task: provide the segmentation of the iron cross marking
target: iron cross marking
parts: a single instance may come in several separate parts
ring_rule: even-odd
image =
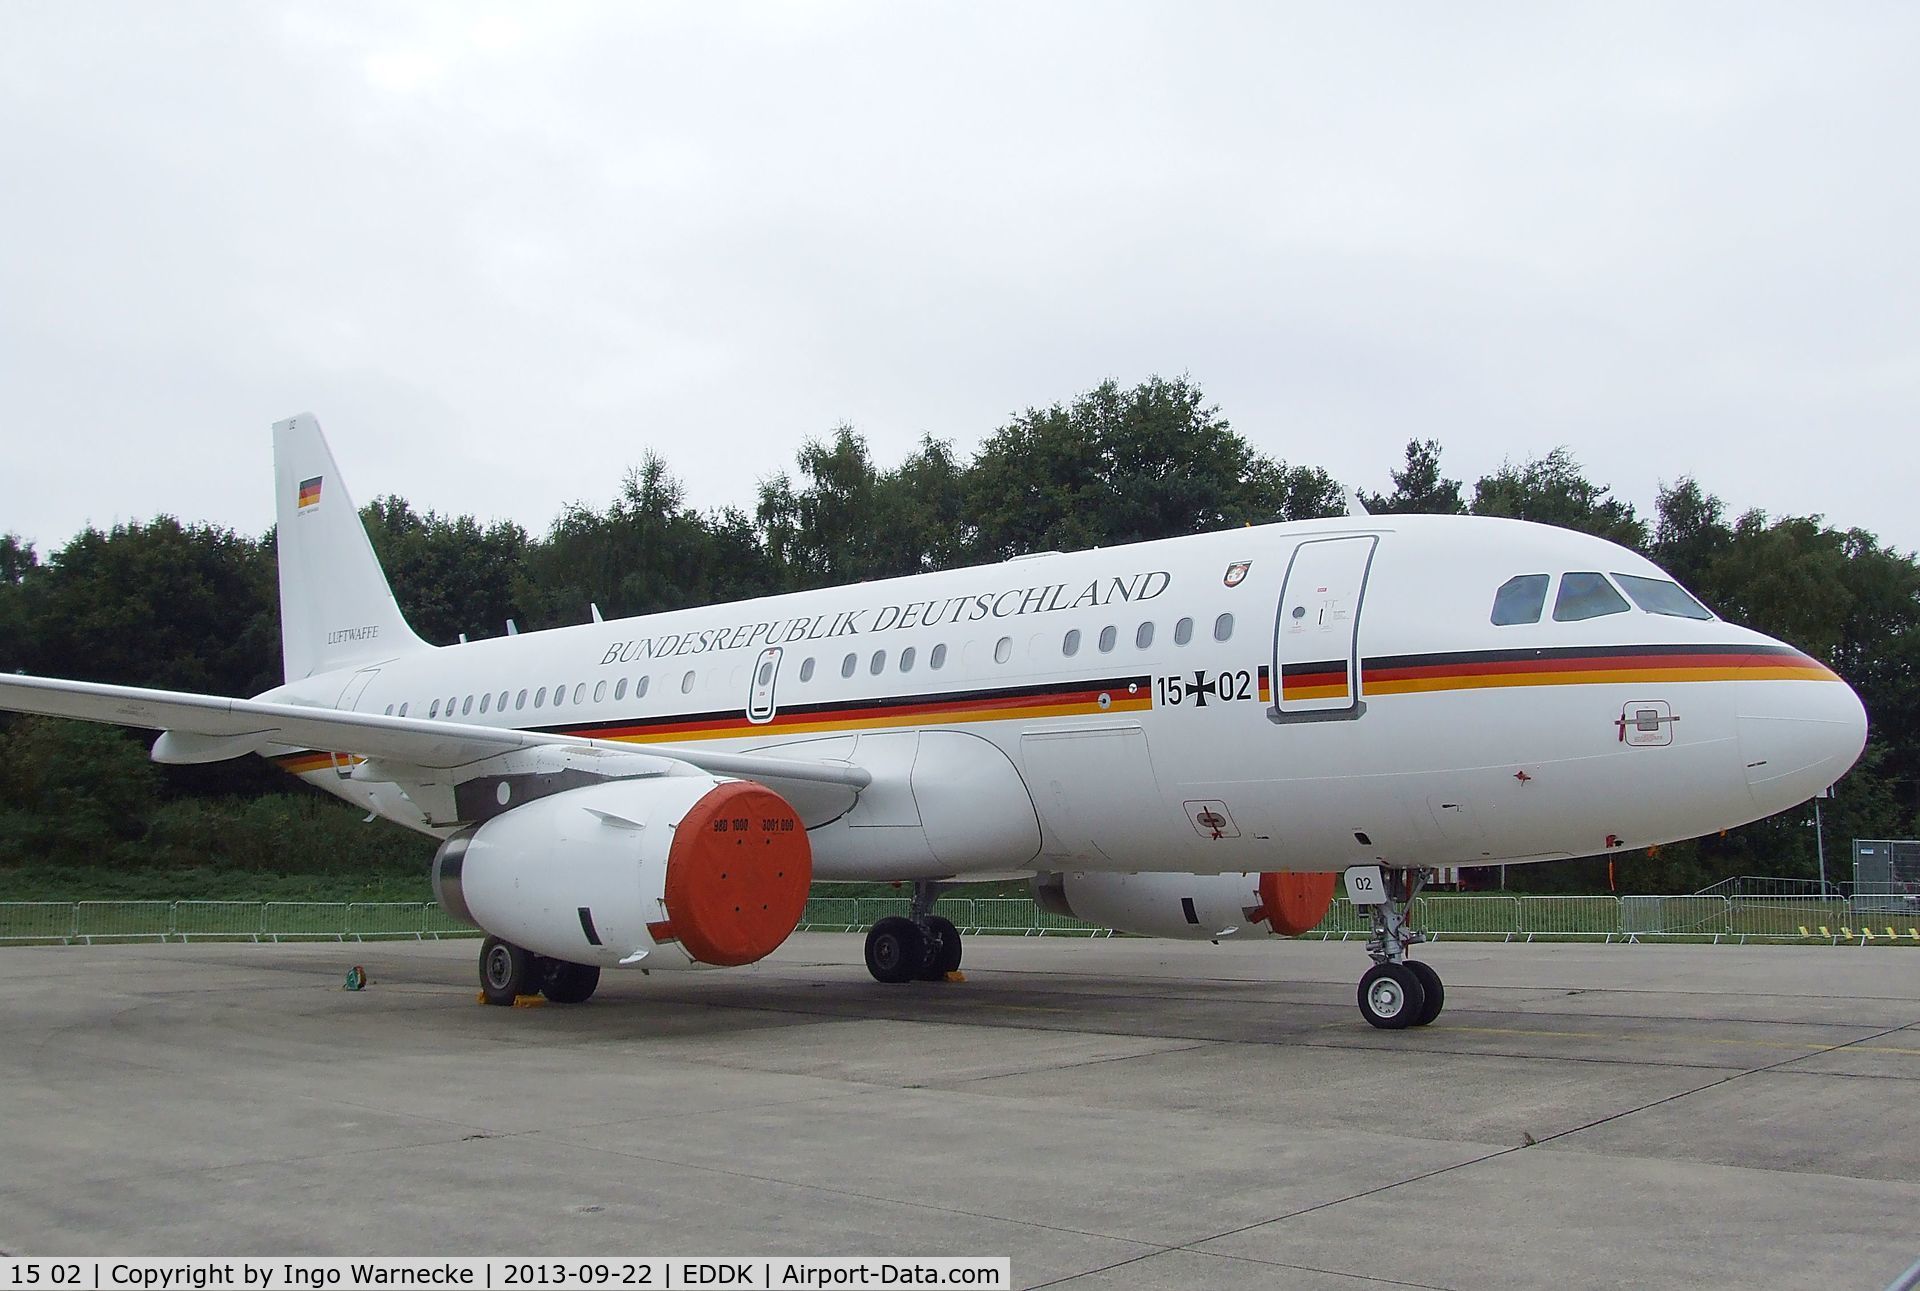
[[[1208,695],[1219,698],[1218,683],[1217,679],[1211,682],[1207,681],[1207,674],[1203,671],[1196,671],[1193,682],[1183,683],[1183,691],[1186,696],[1195,700],[1195,706],[1201,708],[1206,707]]]

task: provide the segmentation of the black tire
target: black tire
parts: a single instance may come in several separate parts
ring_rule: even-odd
[[[1425,993],[1420,977],[1405,964],[1388,962],[1374,965],[1361,979],[1357,994],[1360,1011],[1369,1024],[1379,1029],[1404,1029],[1415,1024],[1425,1005]]]
[[[519,996],[537,990],[535,956],[524,949],[490,935],[482,944],[479,959],[479,975],[482,992],[488,1005],[511,1006]]]
[[[601,969],[597,966],[561,961],[550,961],[550,966],[542,990],[546,998],[553,1003],[571,1005],[584,1003],[593,995],[600,981]]]
[[[926,936],[925,966],[919,975],[922,980],[936,981],[945,980],[946,975],[959,969],[962,958],[962,940],[958,928],[948,919],[935,915],[926,920]]]
[[[926,960],[925,940],[919,927],[907,918],[895,916],[877,920],[867,935],[865,951],[868,970],[877,981],[892,984],[908,982],[918,976]]]
[[[1424,994],[1424,1001],[1413,1026],[1427,1026],[1437,1019],[1444,1006],[1444,987],[1438,974],[1431,966],[1423,962],[1409,959],[1404,963],[1420,980]]]

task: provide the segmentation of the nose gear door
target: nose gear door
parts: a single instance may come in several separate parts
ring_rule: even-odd
[[[1309,540],[1296,547],[1283,583],[1276,622],[1273,667],[1275,707],[1267,714],[1275,722],[1354,719],[1363,714],[1357,634],[1361,605],[1377,539],[1373,534]]]

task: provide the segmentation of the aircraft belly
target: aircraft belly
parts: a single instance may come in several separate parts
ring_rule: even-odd
[[[923,730],[860,735],[850,760],[874,772],[874,781],[846,815],[811,831],[816,878],[902,880],[1027,869],[1041,848],[1041,836],[1033,802],[1013,764],[997,745],[970,732]]]
[[[1184,850],[1185,839],[1174,829],[1183,817],[1165,802],[1145,731],[1136,723],[1054,728],[1027,732],[1021,736],[1020,752],[1025,776],[1042,824],[1041,857],[1046,865],[1097,870],[1173,869],[1169,854]]]

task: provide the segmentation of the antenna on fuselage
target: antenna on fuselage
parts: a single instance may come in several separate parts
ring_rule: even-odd
[[[590,602],[590,607],[592,622],[599,623],[605,622],[597,603]]]
[[[517,636],[519,633],[519,629],[516,623],[511,617],[506,620],[506,631],[508,636]]]
[[[1347,515],[1369,516],[1372,514],[1366,505],[1359,489],[1355,488],[1348,499]]]

